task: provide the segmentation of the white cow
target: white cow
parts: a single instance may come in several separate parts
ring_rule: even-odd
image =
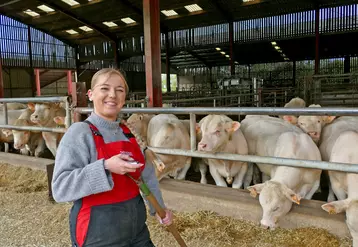
[[[146,139],[148,146],[172,149],[183,149],[190,150],[190,139],[188,131],[182,122],[173,114],[161,114],[154,116],[149,115],[145,116],[136,114],[133,114],[128,118],[127,123],[135,129],[143,137],[147,137]],[[165,165],[164,169],[158,169],[158,165],[156,165],[156,175],[159,180],[170,174],[176,179],[184,179],[191,163],[191,157],[175,155],[170,155],[156,154],[157,158]]]
[[[62,117],[66,116],[65,108],[61,107],[60,103],[38,103],[34,104],[30,103],[28,105],[30,109],[34,111],[30,118],[31,121],[39,126],[53,128],[57,127],[57,123],[54,121],[55,117],[62,116]],[[42,132],[43,139],[44,139],[47,147],[51,152],[55,157],[56,155],[57,147],[64,133],[46,132]]]
[[[240,123],[224,115],[209,115],[204,117],[197,126],[197,132],[200,132],[202,137],[198,145],[198,150],[211,153],[223,152],[243,155],[248,154],[248,149],[246,140],[240,129]],[[246,162],[214,159],[207,159],[206,163],[209,165],[210,172],[215,181],[216,185],[220,186],[227,187],[227,182],[232,185],[233,188],[241,188],[248,166]],[[199,166],[203,177],[203,173],[202,169],[206,167],[203,164]],[[224,177],[226,178],[226,183],[223,178]]]
[[[3,130],[3,133],[8,136],[12,135],[14,139],[14,149],[20,149],[21,153],[27,155],[29,152],[31,156],[39,157],[39,156],[45,149],[45,143],[41,131],[37,131],[15,130]],[[30,117],[34,110],[27,108],[12,125],[19,126],[35,126],[37,125],[30,121]]]
[[[332,122],[336,117],[337,116],[313,116],[303,115],[298,117],[292,116],[283,116],[284,120],[292,124],[297,124],[297,126],[301,128],[304,132],[311,136],[311,137],[316,144],[320,143],[319,142],[321,133],[324,126]],[[313,104],[308,107],[320,107],[322,106],[315,104]]]
[[[310,199],[319,187],[320,181],[321,170],[317,169],[310,169],[264,164],[258,164],[261,171],[272,179],[263,183],[248,187],[251,195],[255,197],[259,194],[259,200],[263,210],[263,216],[260,224],[265,227],[275,228],[281,218],[285,216],[290,211],[293,202],[299,204],[301,198]],[[313,160],[321,160],[320,152],[318,148],[309,136],[297,127],[286,122],[280,119],[266,116],[250,116],[241,122],[241,128],[246,138],[249,148],[249,154],[261,156],[266,156]]]
[[[358,146],[358,117],[340,117],[331,124],[325,127],[322,134],[320,149],[323,160],[333,162],[354,164],[358,164],[358,154],[357,150]],[[346,212],[346,219],[347,225],[353,238],[353,247],[358,247],[358,174],[334,171],[328,171],[331,184],[333,190],[339,201],[331,201],[335,198],[328,198],[331,202],[321,205],[323,209],[331,214]]]

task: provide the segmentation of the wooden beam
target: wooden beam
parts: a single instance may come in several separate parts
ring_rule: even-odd
[[[146,71],[146,88],[147,96],[149,99],[148,107],[162,107],[162,101],[161,68],[161,58],[160,35],[160,13],[159,0],[143,0],[144,33],[145,47],[145,61]]]
[[[116,42],[117,38],[115,35],[109,32],[104,30],[100,27],[76,15],[70,11],[53,2],[49,0],[41,0],[41,1],[50,7],[55,9],[56,11],[60,12],[77,21],[89,27],[98,32],[103,36],[108,39],[114,42]]]

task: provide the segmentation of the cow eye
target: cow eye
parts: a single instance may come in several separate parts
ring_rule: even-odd
[[[280,208],[278,207],[277,207],[273,209],[273,212],[275,212]]]
[[[319,123],[322,121],[318,120],[318,124]]]

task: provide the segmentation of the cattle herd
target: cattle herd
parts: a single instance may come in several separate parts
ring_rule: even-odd
[[[321,208],[331,214],[345,212],[347,225],[353,238],[353,246],[358,247],[358,174],[334,171],[323,171],[319,169],[313,169],[265,164],[256,164],[239,161],[199,158],[175,155],[156,154],[156,159],[160,162],[155,163],[158,180],[168,176],[178,179],[185,179],[190,166],[201,173],[201,183],[207,184],[206,174],[208,169],[217,186],[240,188],[247,189],[253,197],[259,196],[259,201],[263,211],[263,215],[260,224],[266,228],[277,228],[280,219],[289,213],[293,203],[299,204],[302,198],[311,199],[314,194],[319,191],[322,173],[329,175],[329,194],[326,202]],[[344,116],[294,116],[288,115],[279,117],[258,115],[248,115],[241,122],[235,121],[224,115],[207,115],[196,124],[196,138],[198,151],[210,153],[229,153],[245,155],[272,156],[276,157],[358,164],[358,117]],[[132,114],[127,120],[127,124],[150,146],[154,147],[190,150],[190,127],[189,120],[182,120],[172,114],[160,114],[156,115],[142,114]],[[13,125],[55,127],[63,124],[65,113],[64,107],[57,103],[13,104],[8,103],[8,123]],[[34,132],[3,129],[0,133],[1,142],[14,142],[14,149],[19,149],[22,154],[40,156],[46,146],[54,156],[62,134],[47,132]],[[306,107],[305,102],[299,98],[294,98],[284,107]],[[320,105],[311,105],[308,107],[320,107]]]

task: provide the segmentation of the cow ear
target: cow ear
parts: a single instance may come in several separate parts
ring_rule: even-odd
[[[248,190],[250,191],[250,195],[255,198],[258,194],[260,194],[265,184],[263,183],[259,184],[258,184],[251,186],[247,187],[247,191]]]
[[[201,128],[199,124],[197,122],[195,127],[196,129],[196,133],[199,134],[201,133]]]
[[[236,121],[231,121],[233,122],[226,123],[226,124],[225,128],[227,132],[232,133],[239,129],[241,124],[240,123]]]
[[[281,187],[283,191],[282,191],[285,196],[293,202],[297,204],[300,204],[301,197],[300,195],[296,193],[292,190],[284,185],[281,185]]]
[[[322,118],[324,122],[324,123],[328,124],[332,122],[336,117],[337,116],[323,116]]]
[[[284,115],[282,118],[286,121],[294,125],[297,124],[298,119],[297,118],[297,117],[290,115]]]
[[[35,111],[35,104],[31,102],[30,101],[27,105],[28,107],[31,111]]]
[[[343,212],[345,212],[351,202],[351,199],[350,199],[346,198],[348,199],[337,201],[336,201],[324,204],[321,206],[323,210],[324,210],[330,214],[337,214]]]

